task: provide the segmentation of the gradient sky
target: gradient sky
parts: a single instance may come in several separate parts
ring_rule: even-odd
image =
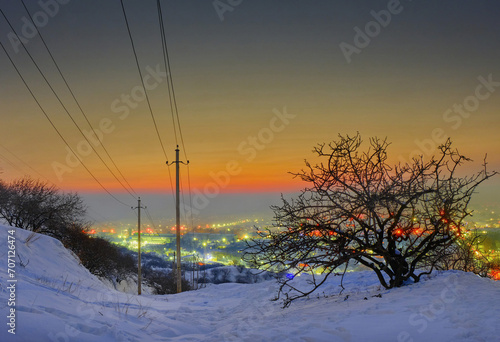
[[[168,1],[162,0],[170,58],[193,193],[205,193],[213,183],[213,176],[228,168],[234,171],[227,184],[219,187],[222,193],[262,192],[273,193],[294,191],[304,186],[287,173],[302,169],[304,158],[313,159],[312,148],[318,143],[332,141],[339,134],[355,134],[358,130],[366,140],[371,136],[386,137],[392,142],[389,153],[392,162],[410,159],[410,155],[435,153],[430,144],[434,131],[451,137],[459,150],[475,161],[466,170],[478,170],[486,152],[492,169],[500,170],[500,115],[500,42],[498,20],[500,5],[497,1],[450,0],[446,1],[338,1],[245,0],[222,14],[217,12],[212,1]],[[122,98],[141,85],[119,1],[73,0],[59,7],[40,30],[94,128],[107,121],[114,128],[103,136],[104,144],[133,188],[139,193],[172,191],[168,171],[146,101],[142,101],[126,115]],[[37,179],[41,175],[65,190],[98,193],[102,190],[81,165],[57,178],[53,163],[65,163],[67,150],[28,92],[4,53],[0,49],[0,177],[9,180],[29,173]],[[143,73],[163,65],[155,0],[124,0]],[[73,148],[84,141],[21,48],[17,54],[9,38],[10,28],[0,15],[0,38],[46,111]],[[28,39],[27,47],[83,130],[90,130],[64,86],[38,37]],[[148,93],[169,159],[173,161],[175,145],[166,82],[161,82]],[[110,191],[124,192],[94,153],[82,157],[85,164]],[[22,31],[26,15],[19,1],[0,0],[0,6],[17,30]],[[340,44],[356,46],[357,28],[364,32],[367,26],[378,31],[347,59]],[[480,196],[498,201],[500,182],[498,177],[482,188]],[[384,26],[375,23],[374,14],[390,9],[394,12]],[[475,94],[481,78],[493,80],[490,92],[482,86],[479,100]],[[37,1],[25,0],[32,13],[47,13]],[[281,126],[276,112],[291,115]],[[251,147],[252,137],[262,137],[257,149]],[[183,187],[187,187],[187,169],[183,166]],[[455,104],[471,109],[460,115]],[[122,197],[133,203],[132,197]]]

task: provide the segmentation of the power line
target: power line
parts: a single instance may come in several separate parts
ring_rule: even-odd
[[[172,73],[170,65],[170,60],[168,51],[168,47],[166,39],[163,17],[160,0],[157,0],[157,4],[159,16],[161,36],[162,40],[162,47],[166,69],[167,75],[167,83],[169,91],[169,96],[171,104],[172,115],[173,115],[172,104],[175,111],[175,115],[177,119],[177,124],[178,128],[184,155],[186,160],[188,160],[180,122],[179,117],[174,85],[172,77]],[[176,138],[176,144],[177,142],[177,136],[174,122],[174,131]]]
[[[164,22],[161,4],[160,0],[157,0],[157,5],[162,46],[162,50],[165,68],[167,76],[167,88],[168,92],[173,125],[175,140],[177,145],[177,131],[175,122],[175,118],[177,118],[177,126],[178,128],[182,146],[185,159],[188,160],[181,127],[179,116],[177,103],[175,94],[175,90],[173,81],[167,42],[166,38]],[[189,196],[190,204],[192,203],[191,198],[191,186],[189,172],[189,162],[188,165],[188,176]],[[191,222],[193,225],[192,212],[192,204],[189,209],[191,217]]]
[[[148,208],[146,207],[145,206],[146,210],[145,208],[146,215],[149,221],[153,227],[155,231],[155,233],[158,229],[150,213]],[[156,234],[158,235],[157,232]]]
[[[131,44],[136,64],[139,74],[149,109],[158,138],[166,160],[168,160],[167,154],[163,144],[153,112],[149,98],[144,82],[144,80],[140,66],[134,42],[132,36],[128,20],[123,2],[123,0],[120,0],[123,13],[127,29],[128,34]]]
[[[177,132],[175,120],[175,116],[173,104],[172,93],[170,90],[169,73],[170,72],[167,61],[167,52],[165,35],[164,28],[163,19],[160,2],[159,0],[157,2],[158,15],[160,31],[161,40],[164,66],[166,71],[167,77],[167,85],[172,122],[172,126],[174,131],[175,142],[177,146],[178,144]]]
[[[191,189],[190,174],[190,168],[188,163],[187,166],[188,184],[189,203],[190,205],[189,204],[190,211],[189,209],[190,214],[191,224],[194,230],[193,210],[191,209],[193,208],[192,203]]]
[[[186,210],[186,203],[185,205],[186,200],[184,194],[185,191],[183,191],[184,187],[183,180],[181,176],[180,179],[182,198],[184,219],[186,223],[186,226],[189,226],[189,220],[190,222],[194,232],[194,224],[192,208],[191,187],[190,180],[189,163],[186,164],[187,168],[188,188],[189,210]]]
[[[102,162],[110,172],[113,176],[130,195],[134,198],[135,197],[123,184],[117,177],[102,158],[93,145],[86,136],[76,122],[73,117],[69,112],[59,96],[50,83],[36,62],[31,54],[27,49],[24,43],[20,40],[22,46],[25,51],[48,86],[66,113],[90,146]],[[16,31],[7,17],[4,12],[0,8],[0,12],[15,34],[17,35]],[[79,158],[75,152],[74,153],[72,148],[71,150],[75,155],[81,162],[81,158]],[[4,47],[5,52],[7,52]]]
[[[99,221],[111,222],[112,220],[107,217],[103,215],[97,211],[91,208],[87,208],[87,212],[86,215],[93,221],[92,224],[93,225],[98,221],[95,217],[90,215],[88,212],[88,211],[92,211],[94,215],[100,216],[101,220]]]
[[[22,4],[35,28],[41,40],[54,64],[59,74],[64,82],[77,106],[85,119],[90,128],[93,133],[96,130],[94,129],[71,88],[63,74],[59,66],[45,41],[42,34],[38,29],[37,25],[35,24],[32,16],[25,4],[24,0],[21,0]],[[137,194],[122,173],[105,147],[103,142],[100,141],[101,146],[112,163],[120,175],[133,193],[137,196]],[[120,183],[122,182],[117,179]]]
[[[0,45],[19,76],[27,89],[42,112],[51,125],[66,145],[71,152],[76,156],[84,168],[101,187],[102,189],[118,202],[126,206],[130,206],[121,201],[105,188],[103,184],[98,180],[74,151],[52,121],[36,97],[31,89],[14,62],[4,45],[0,40]]]
[[[54,184],[54,183],[44,176],[30,165],[6,147],[4,145],[0,144],[0,146],[13,156],[19,161],[23,164],[41,177],[48,181],[49,183]],[[18,169],[20,168],[15,167]],[[3,158],[6,159],[6,157]],[[12,166],[12,163],[11,164]]]
[[[184,190],[183,179],[181,174],[179,174],[180,186],[180,192],[182,199],[182,206],[183,210],[182,211],[183,217],[183,221],[184,221],[186,226],[188,226],[188,222],[186,212],[186,207],[184,193],[183,188]]]
[[[124,17],[128,35],[130,40],[135,60],[137,69],[140,77],[142,86],[144,91],[149,110],[157,135],[159,141],[166,160],[169,160],[158,128],[149,98],[147,90],[144,83],[144,79],[141,70],[137,54],[130,27],[126,13],[124,5],[123,0],[120,0],[122,10]],[[173,188],[174,190],[170,166],[167,162],[170,185],[173,192]],[[174,200],[176,199],[172,191],[172,196],[174,196]],[[167,75],[168,77],[168,70]]]
[[[19,173],[23,174],[25,173],[21,168],[16,165],[10,160],[6,157],[4,155],[0,154],[0,158],[7,162],[12,168],[16,169]]]

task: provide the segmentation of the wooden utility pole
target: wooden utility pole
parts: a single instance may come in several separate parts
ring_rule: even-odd
[[[182,276],[181,271],[181,258],[180,235],[180,197],[179,166],[180,163],[187,164],[190,162],[188,160],[186,163],[179,161],[179,147],[177,144],[176,153],[176,160],[170,164],[169,164],[167,160],[167,165],[176,164],[176,252],[177,260],[176,271],[177,293],[182,292],[181,277]]]
[[[141,234],[141,208],[145,209],[147,207],[141,207],[141,200],[139,196],[138,201],[138,206],[135,208],[131,208],[134,209],[138,209],[138,295],[141,295],[142,271],[141,273],[141,238],[140,240]]]

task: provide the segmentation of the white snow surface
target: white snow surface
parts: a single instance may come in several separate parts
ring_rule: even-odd
[[[373,272],[347,272],[343,282],[345,289],[340,295],[340,276],[331,277],[317,294],[293,302],[289,308],[283,309],[280,301],[271,301],[276,295],[278,286],[274,280],[253,284],[225,283],[175,295],[133,295],[119,292],[105,285],[80,265],[78,259],[59,242],[47,236],[37,235],[29,241],[30,232],[15,228],[16,246],[15,335],[8,332],[9,296],[7,270],[8,232],[12,227],[0,226],[0,312],[1,316],[0,341],[209,341],[329,341],[500,341],[500,283],[468,273],[453,271],[435,273],[418,283],[390,290],[382,288]],[[295,278],[292,283],[299,288],[307,286],[308,274]]]

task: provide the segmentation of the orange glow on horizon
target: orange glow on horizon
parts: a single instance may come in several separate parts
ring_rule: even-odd
[[[226,185],[222,183],[216,183],[213,179],[201,178],[191,182],[190,190],[192,194],[226,194],[249,193],[287,193],[299,191],[305,187],[305,183],[293,179],[289,180],[284,179],[280,180],[276,179],[261,180],[257,178],[255,179],[240,180],[235,177]],[[153,193],[172,193],[176,190],[171,188],[168,181],[157,179],[151,179],[147,182],[141,182],[139,187],[135,187],[135,183],[131,183],[134,190],[138,193],[144,192]],[[62,191],[69,192],[83,192],[88,193],[105,192],[95,181],[90,181],[85,183],[79,182],[65,183],[58,186]],[[127,194],[126,190],[114,181],[107,183],[102,183],[110,192],[118,194]],[[189,191],[187,182],[180,185],[185,194]]]

